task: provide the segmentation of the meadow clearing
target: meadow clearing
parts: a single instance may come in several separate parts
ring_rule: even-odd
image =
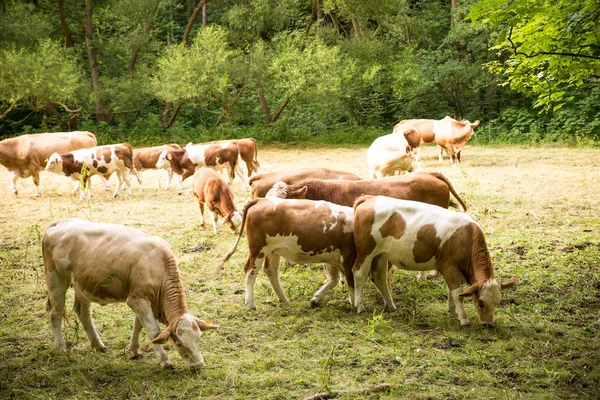
[[[503,280],[517,275],[521,284],[504,292],[493,329],[479,327],[471,300],[464,301],[472,326],[464,327],[446,313],[446,287],[442,278],[416,281],[414,272],[396,271],[392,292],[398,310],[384,313],[381,297],[372,283],[365,288],[367,312],[358,316],[347,300],[347,290],[341,285],[327,295],[319,308],[311,309],[310,298],[325,278],[323,265],[282,266],[280,278],[291,303],[280,305],[264,273],[260,272],[255,289],[256,311],[248,311],[244,305],[244,263],[248,251],[244,239],[218,279],[208,278],[218,259],[227,252],[236,239],[223,224],[217,236],[210,225],[198,228],[198,207],[193,195],[164,191],[165,171],[144,171],[146,191],[140,192],[134,178],[131,199],[122,194],[114,200],[97,178],[92,178],[93,199],[80,202],[71,192],[73,185],[68,178],[42,172],[42,196],[35,199],[32,180],[20,181],[18,197],[8,192],[8,171],[0,167],[0,398],[123,399],[161,398],[302,399],[319,392],[348,390],[339,398],[420,399],[474,398],[539,399],[600,398],[600,149],[540,147],[490,147],[466,146],[461,167],[452,167],[447,159],[440,165],[433,145],[422,148],[423,170],[445,173],[469,207],[468,213],[483,226],[498,278]],[[134,313],[124,304],[93,306],[94,321],[108,352],[93,351],[71,307],[72,291],[66,293],[71,324],[62,323],[69,350],[65,356],[51,348],[51,335],[46,313],[46,296],[40,240],[48,223],[67,216],[123,224],[166,238],[177,257],[191,313],[221,326],[219,330],[205,333],[199,346],[208,366],[196,374],[188,371],[172,347],[167,350],[175,367],[169,370],[159,368],[150,340],[142,332],[143,359],[128,360],[125,350],[131,334]],[[305,166],[320,166],[345,170],[366,176],[366,148],[307,148],[258,148],[262,172]],[[238,180],[233,185],[239,210],[249,197]],[[359,394],[380,384],[390,384],[388,392]]]

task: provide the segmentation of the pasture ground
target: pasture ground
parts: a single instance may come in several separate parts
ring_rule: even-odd
[[[396,271],[392,293],[399,310],[384,313],[382,299],[372,283],[366,287],[367,313],[357,315],[347,301],[347,290],[341,285],[330,293],[318,309],[310,309],[309,300],[324,279],[323,265],[282,266],[282,283],[292,303],[280,305],[264,273],[259,274],[255,294],[257,311],[248,311],[244,305],[243,266],[247,252],[245,238],[217,281],[208,279],[217,259],[227,252],[236,239],[224,225],[216,236],[209,225],[198,228],[198,209],[193,196],[162,190],[166,175],[163,171],[144,171],[146,191],[140,192],[134,178],[132,198],[112,198],[96,177],[92,179],[95,198],[80,202],[71,193],[73,184],[66,178],[42,172],[43,196],[34,199],[32,180],[20,181],[18,198],[8,192],[8,172],[0,165],[0,391],[0,398],[122,399],[159,398],[303,399],[318,392],[350,390],[340,398],[420,399],[475,398],[537,399],[600,398],[600,149],[466,146],[461,168],[438,163],[434,146],[423,148],[424,170],[443,172],[450,179],[485,232],[498,279],[520,276],[521,285],[504,293],[493,330],[478,326],[471,299],[464,304],[473,325],[460,328],[457,319],[446,314],[446,288],[442,278],[416,282],[414,272]],[[64,356],[51,348],[51,336],[45,309],[46,295],[40,244],[46,225],[65,216],[129,225],[167,239],[178,258],[191,312],[222,327],[203,336],[200,349],[208,366],[198,373],[189,372],[173,348],[167,350],[176,368],[167,371],[158,367],[151,342],[141,333],[145,358],[129,361],[125,353],[134,316],[125,304],[92,307],[96,326],[107,348],[107,354],[93,351],[73,311],[69,308],[72,325],[62,324],[70,351]],[[347,170],[366,177],[366,148],[306,149],[259,148],[259,158],[263,172],[303,166],[321,166]],[[391,384],[391,391],[367,396],[356,393],[383,383]],[[237,181],[234,185],[238,207],[242,208],[248,196]],[[67,292],[68,306],[72,305],[72,291]]]

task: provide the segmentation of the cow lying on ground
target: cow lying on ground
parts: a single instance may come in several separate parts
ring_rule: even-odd
[[[148,235],[136,229],[120,225],[88,222],[80,219],[65,219],[54,222],[47,228],[42,241],[42,250],[48,295],[47,307],[54,340],[54,346],[61,352],[68,351],[60,328],[64,312],[66,291],[72,284],[75,294],[74,309],[93,347],[104,352],[105,347],[92,322],[91,303],[105,304],[125,301],[135,314],[133,332],[128,348],[131,358],[139,357],[139,335],[143,327],[155,346],[159,364],[165,367],[173,365],[161,345],[169,339],[188,367],[194,369],[204,367],[204,360],[198,349],[198,343],[203,331],[217,327],[188,313],[185,294],[179,275],[177,261],[166,241],[158,237]],[[156,320],[168,326],[162,332]]]
[[[180,149],[180,146],[176,144],[165,145],[152,147],[133,149],[133,165],[137,172],[137,179],[140,186],[140,190],[143,190],[143,185],[141,177],[141,172],[146,169],[157,169],[157,162],[160,155],[164,150],[175,150]],[[165,163],[163,167],[167,172],[168,176],[167,182],[165,186],[165,190],[169,189],[173,175],[173,171],[169,164]]]
[[[391,176],[413,170],[413,150],[418,149],[421,139],[419,134],[416,129],[409,127],[401,131],[379,137],[372,143],[367,152],[367,162],[369,170],[369,178],[380,178],[384,176]],[[419,161],[416,168],[421,169]]]
[[[242,218],[235,206],[233,193],[227,184],[215,170],[203,167],[197,170],[194,176],[194,185],[193,192],[198,201],[200,212],[200,226],[204,226],[204,205],[213,214],[211,219],[214,233],[218,234],[217,221],[219,216],[224,217],[224,223],[229,225],[230,229],[235,233],[238,226],[240,226]]]
[[[84,148],[90,148],[97,145],[96,137],[93,133],[84,131],[76,131],[72,132],[65,132],[34,134],[25,135],[0,141],[0,163],[6,167],[11,176],[10,191],[17,194],[16,181],[20,178],[27,178],[31,176],[36,187],[36,196],[40,196],[40,181],[39,174],[45,167],[48,159],[52,153],[65,153],[74,150]]]
[[[260,198],[249,201],[245,206],[242,219],[242,225],[235,244],[227,254],[221,258],[214,273],[213,278],[221,271],[225,262],[234,254],[246,225],[249,254],[245,267],[246,292],[245,303],[249,309],[255,309],[253,289],[258,271],[263,267],[279,300],[284,303],[290,302],[281,286],[278,272],[280,257],[296,263],[324,263],[328,264],[326,281],[314,295],[311,301],[311,306],[317,306],[327,291],[338,285],[340,273],[344,275],[348,287],[352,293],[353,282],[351,270],[355,256],[354,244],[352,234],[352,221],[353,211],[351,207],[345,207],[323,201],[270,199]]]
[[[307,179],[356,180],[363,179],[355,174],[347,172],[333,170],[325,168],[300,168],[291,170],[257,174],[251,177],[249,181],[252,188],[252,198],[265,197],[268,192],[276,182],[281,181],[289,185]]]
[[[208,167],[217,170],[225,169],[229,177],[229,186],[236,175],[241,179],[246,190],[250,190],[247,180],[239,166],[238,162],[239,154],[238,146],[236,143],[204,144],[192,145],[190,142],[184,149],[176,150],[165,150],[160,154],[159,159],[156,164],[158,168],[164,168],[167,163],[170,163],[171,167],[175,173],[181,175],[181,180],[178,186],[178,192],[181,192],[183,188],[183,181],[189,177],[194,175],[196,169],[200,167]]]
[[[108,180],[113,173],[116,173],[119,181],[118,185],[112,197],[117,196],[124,182],[125,183],[127,196],[131,195],[130,182],[130,172],[137,176],[137,172],[133,166],[132,146],[128,143],[111,145],[101,146],[88,149],[82,149],[63,154],[53,153],[50,157],[46,166],[45,170],[70,177],[77,182],[75,191],[79,190],[79,180],[84,175],[84,189],[80,194],[80,200],[84,199],[87,191],[90,197],[92,197],[89,181],[92,175],[101,175],[104,179]]]
[[[444,174],[433,172],[418,172],[412,174],[369,180],[356,180],[352,181],[336,180],[307,179],[295,184],[287,185],[282,182],[277,183],[266,196],[269,197],[274,196],[279,198],[322,200],[345,206],[352,206],[357,198],[362,195],[381,195],[401,199],[418,201],[446,208],[451,206],[462,212],[466,211],[467,207]],[[454,199],[450,197],[451,193]]]
[[[457,315],[461,325],[468,325],[469,321],[462,303],[463,297],[472,296],[479,322],[483,324],[492,325],[494,320],[494,311],[501,299],[501,290],[514,286],[519,281],[516,277],[509,281],[500,283],[495,278],[491,259],[481,227],[467,215],[419,202],[394,199],[382,196],[361,196],[356,202],[354,208],[355,213],[353,225],[357,256],[353,267],[355,303],[358,313],[364,310],[363,290],[369,271],[373,270],[373,279],[384,299],[386,306],[389,310],[395,309],[386,280],[388,261],[398,267],[406,270],[421,271],[436,269],[443,275],[448,287],[448,312]],[[461,279],[465,279],[469,286],[463,293],[461,286]]]
[[[232,142],[237,143],[239,150],[239,155],[242,161],[244,161],[247,167],[247,176],[250,177],[254,172],[258,172],[260,165],[257,158],[257,146],[255,138],[244,138],[242,139],[223,140],[210,142],[215,144]]]
[[[416,128],[419,132],[424,143],[429,143],[434,142],[438,145],[439,157],[439,162],[442,163],[442,154],[445,149],[453,165],[459,165],[461,151],[473,134],[473,128],[478,127],[480,123],[479,119],[472,124],[467,120],[458,121],[448,116],[446,116],[443,120],[421,119],[415,119],[403,120],[395,126],[393,132],[403,131],[410,127]],[[417,148],[415,157],[420,164],[420,148]]]

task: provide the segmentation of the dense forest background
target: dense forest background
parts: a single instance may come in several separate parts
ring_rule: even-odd
[[[600,5],[597,1],[525,0],[199,0],[36,0],[1,2],[0,9],[0,138],[31,132],[83,129],[95,132],[101,143],[128,140],[135,145],[252,136],[264,142],[368,143],[376,136],[391,132],[393,125],[404,118],[456,118],[482,121],[474,139],[482,143],[562,142],[572,144],[596,144],[600,142]]]

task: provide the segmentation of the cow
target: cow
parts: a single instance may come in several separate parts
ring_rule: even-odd
[[[279,300],[283,303],[290,302],[281,286],[278,269],[280,256],[294,263],[328,263],[326,280],[319,290],[312,296],[311,307],[317,307],[326,293],[338,284],[341,273],[344,277],[353,299],[352,291],[353,281],[351,269],[355,258],[355,250],[352,232],[353,209],[322,201],[302,200],[287,200],[276,198],[257,198],[249,201],[244,208],[240,231],[234,245],[226,255],[221,258],[213,273],[214,278],[223,270],[224,264],[235,252],[245,227],[247,231],[249,254],[245,267],[245,276],[246,286],[245,303],[248,309],[255,309],[253,289],[258,271],[263,267]]]
[[[379,178],[412,171],[414,158],[413,151],[418,148],[421,140],[419,133],[415,128],[408,128],[407,129],[379,137],[372,143],[367,152],[367,162],[369,170],[369,178]],[[421,170],[420,163],[417,163],[417,169]]]
[[[194,183],[193,192],[198,201],[200,212],[200,226],[204,226],[204,209],[205,205],[213,215],[211,219],[214,233],[218,234],[217,221],[219,216],[225,217],[223,223],[227,224],[234,233],[241,223],[242,218],[240,212],[235,208],[233,192],[219,174],[213,169],[202,167],[197,170],[194,176]]]
[[[242,139],[235,139],[215,141],[209,142],[210,143],[220,144],[221,143],[233,142],[237,143],[239,150],[239,156],[243,162],[247,165],[247,175],[249,179],[253,172],[257,172],[260,165],[257,158],[257,146],[255,138],[244,138]]]
[[[166,241],[158,237],[148,235],[134,228],[113,224],[91,222],[79,219],[64,219],[51,223],[44,233],[42,244],[44,271],[48,295],[47,308],[55,348],[62,352],[68,352],[61,330],[61,324],[64,313],[66,292],[71,285],[74,289],[74,309],[93,347],[100,351],[105,351],[105,347],[92,322],[91,302],[105,305],[111,303],[126,302],[135,314],[133,330],[128,349],[131,358],[140,357],[139,336],[143,327],[154,345],[159,364],[169,368],[172,364],[162,346],[168,339],[180,354],[188,368],[195,369],[204,367],[204,360],[198,349],[198,343],[203,331],[219,328],[208,321],[201,320],[188,313],[183,285],[179,276],[177,261]],[[161,331],[158,322],[165,324],[166,328]]]
[[[442,154],[444,150],[448,153],[453,166],[457,166],[460,162],[461,150],[472,136],[474,132],[473,128],[478,127],[480,123],[479,119],[472,124],[467,120],[458,121],[448,116],[446,116],[443,120],[423,119],[415,119],[403,120],[394,127],[393,132],[403,131],[410,127],[415,128],[419,131],[421,138],[424,143],[429,143],[434,142],[438,145],[439,157],[439,162],[443,163]],[[420,148],[417,147],[415,157],[420,164]]]
[[[140,190],[143,190],[143,185],[141,177],[141,172],[146,169],[157,169],[157,162],[160,155],[164,150],[176,150],[182,148],[176,144],[169,144],[167,145],[133,149],[133,161],[134,167],[138,173],[137,178],[140,186]],[[173,171],[168,163],[162,167],[167,170],[168,178],[165,186],[165,190],[169,189],[173,175]]]
[[[514,286],[518,283],[518,278],[500,283],[495,278],[491,259],[481,227],[465,213],[461,213],[419,202],[394,199],[389,197],[364,195],[358,198],[354,206],[353,229],[357,255],[353,268],[355,304],[359,313],[364,311],[363,288],[369,272],[373,270],[373,279],[383,298],[388,311],[395,309],[386,280],[388,261],[401,269],[417,271],[438,270],[446,281],[448,289],[448,312],[457,316],[461,325],[470,325],[463,306],[463,297],[471,296],[481,324],[492,325],[494,320],[494,311],[501,299],[501,290]],[[469,286],[465,291],[461,291],[461,279],[465,280]]]
[[[357,198],[363,195],[381,195],[401,199],[418,201],[446,208],[451,206],[464,213],[467,207],[450,182],[443,174],[435,172],[418,172],[412,174],[388,177],[371,180],[357,180],[353,181],[335,180],[307,179],[295,184],[289,185],[279,181],[269,192],[266,197],[272,196],[291,199],[300,199],[323,200],[337,204],[351,207]]]
[[[160,155],[156,165],[159,168],[163,168],[169,162],[174,172],[181,175],[181,180],[178,186],[178,192],[181,192],[183,188],[183,181],[189,177],[194,175],[196,169],[200,167],[208,167],[217,170],[225,169],[228,173],[230,186],[236,174],[241,179],[245,189],[250,190],[247,180],[238,164],[239,150],[237,143],[205,144],[199,144],[195,145],[188,143],[184,149],[176,150],[164,150]]]
[[[55,152],[64,153],[78,149],[95,147],[97,143],[96,137],[93,133],[85,131],[76,131],[72,132],[64,132],[33,134],[29,134],[7,139],[0,141],[0,164],[4,165],[10,173],[11,179],[9,190],[15,194],[18,194],[16,183],[19,178],[27,178],[31,176],[36,187],[35,196],[38,197],[41,195],[39,174],[44,168],[50,155]]]
[[[281,181],[289,185],[299,182],[306,179],[326,179],[349,180],[359,180],[363,178],[355,174],[347,172],[333,170],[325,168],[300,168],[291,170],[256,174],[250,178],[249,182],[252,188],[252,199],[264,197],[276,182]]]
[[[113,197],[117,196],[124,182],[125,184],[127,197],[131,195],[130,182],[130,172],[137,176],[137,172],[133,165],[132,146],[126,142],[121,144],[117,144],[94,147],[89,149],[81,149],[62,154],[54,153],[51,155],[45,168],[46,171],[52,172],[70,177],[78,182],[75,188],[75,192],[79,190],[79,182],[82,178],[84,189],[80,193],[80,201],[86,198],[86,192],[92,197],[89,181],[92,175],[101,175],[105,180],[109,179],[112,174],[116,172],[119,182],[115,191]]]

